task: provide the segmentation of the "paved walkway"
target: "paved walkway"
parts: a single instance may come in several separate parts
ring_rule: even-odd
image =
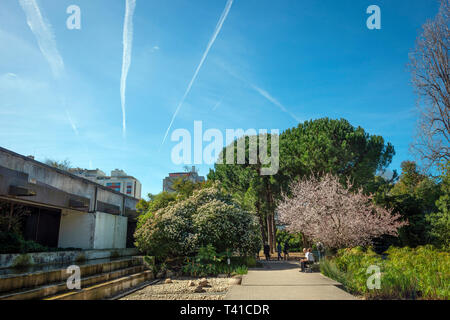
[[[243,277],[241,285],[231,287],[226,296],[226,300],[354,300],[356,298],[338,287],[339,283],[324,276],[320,273],[303,273],[299,272],[299,264],[295,262],[281,262],[275,261],[267,262],[263,262],[265,268],[249,270],[248,274]]]

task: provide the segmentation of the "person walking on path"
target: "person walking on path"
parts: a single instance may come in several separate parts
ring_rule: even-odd
[[[270,259],[270,247],[266,242],[264,245],[264,253],[267,261],[271,260]]]
[[[282,247],[280,242],[278,242],[277,249],[278,256],[277,259],[278,261],[283,259],[282,256]]]
[[[286,260],[287,261],[289,257],[289,245],[287,241],[284,244],[283,253],[284,251],[284,260]]]

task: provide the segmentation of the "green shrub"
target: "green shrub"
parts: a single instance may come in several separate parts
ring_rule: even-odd
[[[42,252],[46,252],[50,250],[49,248],[41,245],[33,241],[29,240],[25,240],[20,234],[12,232],[0,232],[0,254],[13,253],[27,253]]]
[[[253,267],[256,266],[256,260],[252,257],[231,257],[229,265],[227,259],[231,254],[230,250],[222,253],[218,254],[212,245],[208,245],[208,246],[200,248],[196,256],[192,258],[186,258],[185,264],[183,265],[182,270],[183,274],[196,277],[213,276],[220,274],[225,274],[229,275],[234,274],[246,274],[249,266]]]
[[[33,264],[30,256],[27,254],[21,254],[14,259],[12,266],[13,268],[20,269],[25,268]]]
[[[200,247],[204,247],[210,244],[219,252],[223,252],[228,249],[241,255],[255,254],[261,246],[259,226],[255,216],[245,211],[229,197],[213,186],[197,191],[187,199],[176,203],[172,202],[167,206],[148,216],[135,233],[136,245],[144,254],[150,254],[156,256],[157,260],[173,257],[182,257],[195,255]]]
[[[326,259],[321,262],[321,273],[343,284],[350,292],[363,295],[368,298],[377,299],[450,299],[450,253],[446,251],[440,251],[431,246],[424,246],[413,249],[409,248],[398,248],[392,247],[387,250],[385,260],[370,249],[356,248],[339,250],[337,255],[332,259]],[[368,275],[367,268],[372,265],[379,266],[381,273],[381,289],[368,289],[367,284]]]
[[[86,256],[82,253],[80,254],[75,258],[75,262],[80,263],[85,262],[86,260]]]
[[[240,275],[244,275],[248,273],[248,267],[244,265],[240,266],[239,266],[234,269],[233,273]]]
[[[120,254],[118,250],[115,250],[111,252],[110,257],[112,259],[119,258],[120,256]]]
[[[18,253],[22,252],[22,246],[23,238],[17,234],[16,233],[8,232],[0,232],[0,253],[6,254],[7,253]]]

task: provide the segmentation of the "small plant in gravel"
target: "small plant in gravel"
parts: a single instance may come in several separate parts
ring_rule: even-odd
[[[244,265],[236,267],[233,273],[237,275],[244,275],[248,273],[248,267]]]

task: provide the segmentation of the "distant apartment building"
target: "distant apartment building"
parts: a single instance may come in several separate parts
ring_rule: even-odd
[[[123,170],[116,169],[111,172],[111,176],[107,176],[102,170],[98,169],[91,170],[85,169],[80,169],[71,169],[70,172],[76,175],[92,181],[102,185],[117,192],[119,192],[138,199],[141,199],[141,190],[142,186],[140,182],[135,178],[126,174]]]
[[[200,182],[204,182],[205,178],[203,176],[199,176],[194,166],[193,166],[191,171],[189,172],[181,172],[169,173],[169,176],[167,177],[163,180],[163,191],[171,193],[176,191],[172,188],[174,182],[179,179],[188,180],[194,183]]]

